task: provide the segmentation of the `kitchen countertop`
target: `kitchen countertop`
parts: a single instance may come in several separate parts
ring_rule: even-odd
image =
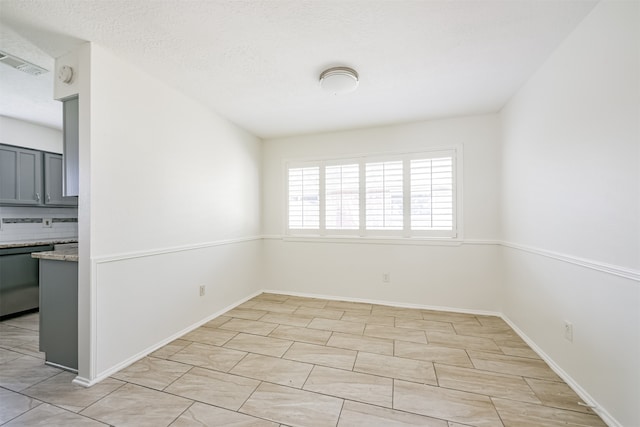
[[[58,239],[46,240],[43,239],[39,240],[35,240],[15,242],[0,242],[0,249],[12,248],[25,247],[45,245],[64,244],[71,243],[77,243],[77,239]]]
[[[53,251],[37,252],[31,254],[31,257],[40,259],[51,260],[63,261],[78,262],[78,247],[70,247],[68,248],[58,249]]]

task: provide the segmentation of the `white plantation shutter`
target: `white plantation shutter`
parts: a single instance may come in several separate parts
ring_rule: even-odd
[[[411,193],[411,230],[454,230],[454,180],[453,157],[442,157],[440,158],[414,159],[410,161]]]
[[[367,230],[403,230],[403,161],[387,161],[385,162],[366,163],[365,168],[365,179],[366,209],[365,214]]]
[[[316,166],[312,167],[290,168],[288,175],[288,229],[318,229],[320,221],[320,168]]]
[[[459,211],[455,201],[461,197],[457,188],[461,183],[460,169],[463,155],[459,148],[428,151],[424,152],[312,161],[303,161],[288,165],[288,211],[287,232],[291,235],[340,236],[348,235],[366,237],[393,236],[407,238],[458,238]]]
[[[325,228],[329,230],[359,230],[360,205],[359,198],[359,164],[348,164],[346,165],[336,165],[326,166],[325,171]]]

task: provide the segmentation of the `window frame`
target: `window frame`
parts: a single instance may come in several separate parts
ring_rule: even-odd
[[[369,154],[339,158],[323,158],[311,160],[288,160],[284,161],[285,194],[284,237],[309,237],[325,239],[336,238],[355,238],[359,240],[394,239],[404,239],[450,241],[458,241],[462,239],[462,144],[442,147],[436,147],[419,151]],[[452,230],[411,230],[411,191],[410,170],[411,160],[442,158],[442,157],[452,157]],[[366,186],[365,179],[367,163],[385,162],[401,160],[403,164],[403,182],[402,186],[403,208],[403,228],[399,230],[366,229]],[[326,229],[326,177],[325,170],[326,166],[347,165],[355,163],[359,164],[359,229]],[[320,216],[318,229],[289,229],[289,168],[319,166],[320,174],[319,190],[320,194]]]

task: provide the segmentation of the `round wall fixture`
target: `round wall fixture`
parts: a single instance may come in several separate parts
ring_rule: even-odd
[[[65,65],[59,69],[58,74],[58,79],[63,83],[68,84],[72,83],[74,75],[74,71],[72,67]]]
[[[321,88],[326,91],[332,93],[333,95],[342,94],[354,91],[358,87],[359,77],[356,71],[347,67],[333,67],[322,72],[319,79]]]

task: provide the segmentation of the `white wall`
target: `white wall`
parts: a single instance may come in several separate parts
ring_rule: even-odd
[[[0,116],[0,144],[6,144],[55,153],[62,153],[62,146],[63,136],[61,130],[47,127],[24,121],[4,116]]]
[[[260,232],[260,141],[179,92],[132,66],[98,45],[90,45],[90,101],[80,93],[81,107],[90,110],[90,146],[81,149],[81,174],[88,169],[89,199],[89,230],[91,273],[87,304],[92,307],[91,369],[82,380],[89,382],[105,376],[166,340],[255,292],[259,286],[256,279],[261,243],[256,237]],[[199,297],[199,285],[207,285],[207,296]]]
[[[640,425],[640,311],[640,132],[639,2],[602,1],[597,6],[508,104],[502,113],[504,139],[503,156],[502,207],[506,298],[505,314],[574,380],[577,385],[601,406],[602,414],[609,422],[627,426]],[[574,324],[574,343],[564,340],[562,334],[563,319]]]
[[[494,244],[498,234],[499,140],[499,123],[496,115],[485,115],[332,133],[268,140],[263,144],[263,230],[269,237],[264,243],[265,274],[262,281],[263,287],[283,291],[449,308],[491,311],[500,311],[498,255],[499,248]],[[408,152],[453,145],[463,145],[463,242],[455,246],[429,245],[316,242],[283,240],[286,202],[285,187],[285,160],[324,158],[390,152]],[[384,272],[391,273],[391,283],[383,286],[381,278]]]

